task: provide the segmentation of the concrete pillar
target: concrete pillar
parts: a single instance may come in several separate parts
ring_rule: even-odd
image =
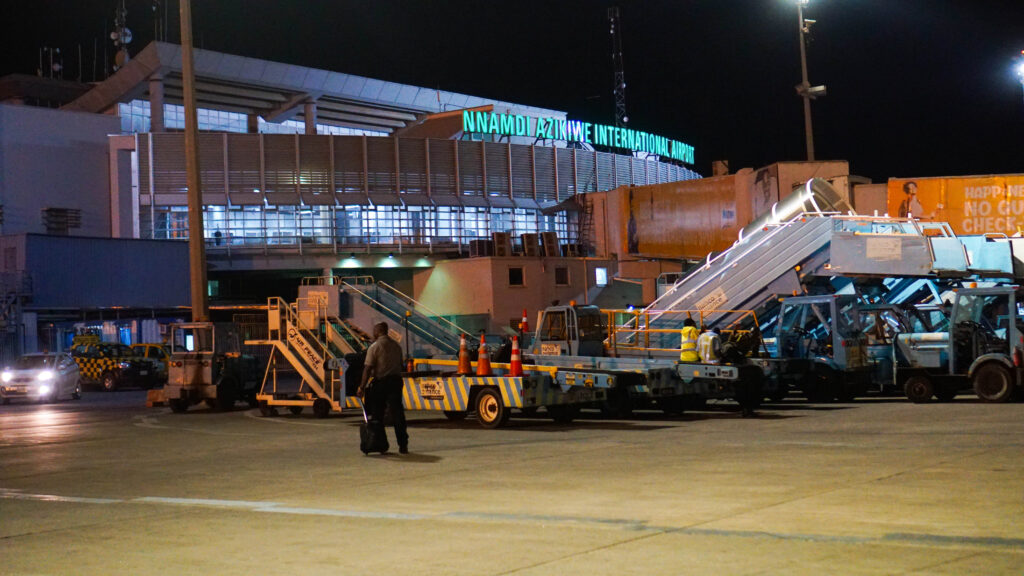
[[[159,75],[153,75],[149,80],[150,123],[151,121],[150,132],[165,132],[164,113],[164,88],[163,77]]]
[[[317,133],[316,125],[317,121],[317,109],[315,100],[309,99],[304,102],[303,110],[305,122],[305,134],[310,135],[316,135]]]
[[[259,128],[258,115],[254,114],[249,114],[247,117],[247,133],[254,134],[259,132]]]

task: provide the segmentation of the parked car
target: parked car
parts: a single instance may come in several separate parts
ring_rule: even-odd
[[[78,365],[69,354],[28,354],[21,357],[10,366],[4,368],[0,374],[0,398],[3,404],[9,404],[12,399],[23,399],[41,402],[52,402],[64,398],[80,399],[81,395],[80,376]]]
[[[80,369],[82,382],[86,384],[97,385],[108,392],[123,387],[131,386],[149,389],[157,384],[156,375],[150,361],[139,357],[129,346],[115,343],[101,343],[94,345],[82,345],[74,347],[72,354]]]
[[[150,343],[140,343],[131,345],[132,350],[140,357],[148,359],[155,370],[156,377],[156,381],[160,383],[165,383],[168,378],[168,373],[170,352],[168,347],[162,344]]]

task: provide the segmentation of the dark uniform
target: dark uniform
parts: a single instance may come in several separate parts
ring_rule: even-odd
[[[390,407],[396,438],[400,451],[406,451],[408,444],[408,435],[402,399],[403,384],[401,375],[403,354],[401,346],[386,334],[378,337],[371,345],[367,351],[365,362],[367,367],[372,367],[373,381],[366,391],[365,401],[370,417],[379,422],[383,422],[386,410]]]

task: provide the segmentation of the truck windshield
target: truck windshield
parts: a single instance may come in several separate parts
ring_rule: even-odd
[[[605,321],[605,315],[601,313],[580,313],[578,317],[579,331],[579,339],[582,341],[602,341],[607,337]]]

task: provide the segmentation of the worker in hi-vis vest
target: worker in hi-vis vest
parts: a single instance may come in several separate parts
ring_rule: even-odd
[[[699,336],[697,345],[700,361],[707,364],[718,364],[721,350],[721,340],[716,327],[712,329],[704,332]]]
[[[699,332],[693,319],[691,318],[686,318],[683,323],[683,327],[680,333],[681,337],[680,352],[680,361],[685,362],[699,362],[699,357],[697,351],[697,341],[699,337]]]

